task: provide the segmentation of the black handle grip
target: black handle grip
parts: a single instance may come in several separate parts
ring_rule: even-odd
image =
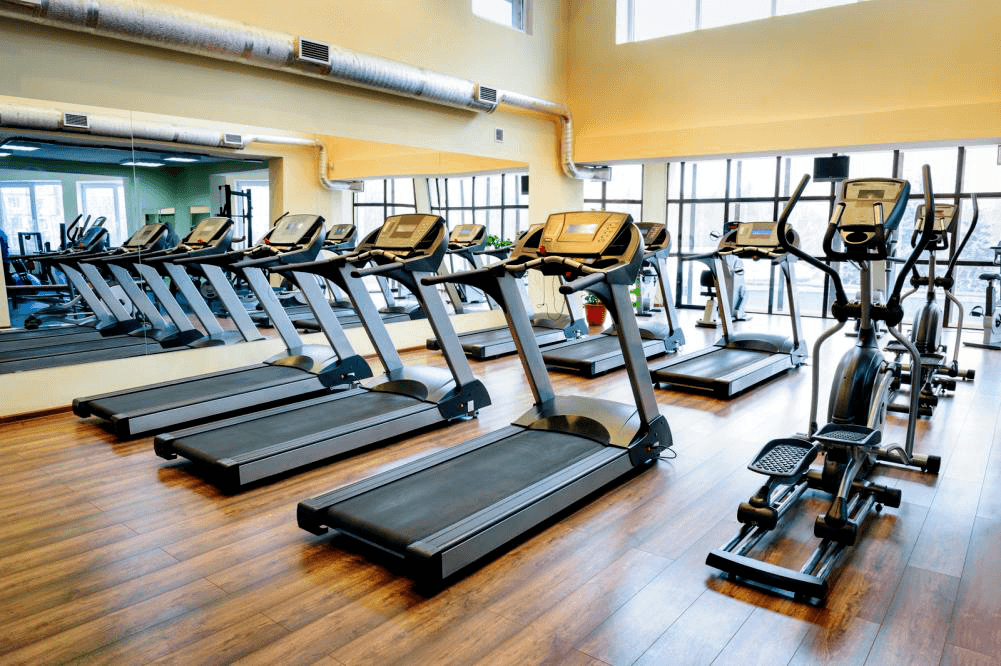
[[[432,286],[449,282],[463,282],[470,278],[488,275],[494,273],[501,264],[493,264],[495,265],[485,267],[441,275],[435,275],[422,278],[421,282],[426,286]]]
[[[946,279],[951,278],[958,260],[969,240],[978,223],[979,217],[979,212],[978,199],[976,194],[971,194],[972,212],[972,217],[969,227],[960,244],[956,249],[950,261],[945,275]]]
[[[351,275],[352,277],[357,278],[385,273],[398,269],[404,265],[404,262],[400,261],[395,261],[390,263],[373,266],[367,268],[352,270]]]
[[[606,272],[600,272],[582,277],[560,286],[559,292],[564,295],[568,295],[585,289],[606,279]]]
[[[932,240],[935,232],[934,227],[935,216],[934,205],[934,196],[931,177],[931,171],[929,165],[925,164],[922,168],[925,204],[926,208],[924,228],[917,243],[908,257],[898,275],[887,301],[899,302],[899,298],[908,275],[917,262],[919,255],[923,253]]]

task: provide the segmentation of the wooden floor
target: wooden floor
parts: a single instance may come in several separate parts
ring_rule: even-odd
[[[0,664],[105,663],[410,664],[818,664],[1001,664],[1001,538],[1000,353],[964,350],[963,361],[978,370],[977,383],[961,387],[919,431],[918,450],[943,456],[943,473],[937,478],[904,471],[886,472],[885,481],[902,489],[905,503],[876,517],[834,578],[827,606],[814,608],[732,584],[704,564],[706,554],[736,531],[735,508],[761,481],[744,467],[765,440],[806,429],[810,368],[802,369],[730,402],[658,390],[658,400],[674,431],[676,457],[613,487],[501,553],[433,597],[420,596],[410,580],[326,537],[315,537],[295,527],[296,502],[504,425],[529,406],[530,396],[515,358],[474,365],[496,401],[479,418],[355,456],[230,497],[193,475],[187,462],[156,458],[149,438],[119,444],[98,426],[63,413],[0,426]],[[812,519],[822,505],[815,500],[766,550],[769,560],[796,564],[811,547]],[[629,400],[628,384],[621,372],[591,381],[555,374],[558,390]],[[684,315],[691,351],[712,334],[690,326],[696,313]],[[442,364],[437,355],[421,351],[405,354],[409,361]],[[786,325],[759,315],[747,327]],[[807,335],[815,339],[820,323],[806,320]],[[831,346],[843,349],[850,341],[838,335]],[[895,419],[890,440],[903,432]]]

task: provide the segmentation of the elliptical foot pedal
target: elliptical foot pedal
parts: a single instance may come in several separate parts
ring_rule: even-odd
[[[822,426],[814,435],[814,439],[834,446],[871,448],[879,444],[881,440],[881,432],[863,426],[834,424]]]
[[[761,450],[747,468],[760,474],[781,479],[795,478],[804,474],[815,458],[820,448],[815,442],[798,438],[780,438],[769,441]]]

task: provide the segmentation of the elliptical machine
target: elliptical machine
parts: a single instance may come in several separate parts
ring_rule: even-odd
[[[941,396],[955,389],[957,379],[972,381],[975,376],[975,369],[959,369],[958,357],[963,328],[964,312],[963,305],[950,293],[954,283],[953,273],[958,260],[977,225],[979,214],[977,199],[973,194],[972,199],[973,214],[968,230],[950,260],[944,276],[936,276],[936,252],[948,249],[948,238],[957,225],[958,206],[951,204],[936,204],[933,213],[934,235],[927,248],[928,258],[928,272],[926,276],[919,275],[916,266],[912,268],[911,289],[900,297],[902,302],[923,287],[927,287],[926,301],[914,317],[910,338],[922,356],[916,381],[912,365],[902,364],[901,380],[895,383],[894,388],[910,383],[912,391],[917,385],[919,393],[919,416],[931,416]],[[936,298],[937,288],[943,289],[945,296],[958,310],[957,337],[950,363],[946,363],[946,346],[942,344],[943,311]],[[916,212],[915,229],[910,240],[913,247],[922,232],[928,213],[924,206],[919,206]],[[885,349],[896,356],[895,362],[899,363],[908,350],[892,340]],[[907,413],[908,404],[892,403],[889,407],[892,412]]]
[[[729,307],[731,321],[745,321],[751,319],[746,313],[746,290],[742,260],[735,255],[731,254],[722,257],[723,276],[729,298],[723,307]],[[719,323],[717,315],[718,310],[716,302],[718,295],[716,288],[715,261],[703,259],[709,268],[702,271],[700,277],[701,295],[707,297],[702,317],[696,322],[696,326],[707,328],[716,328]],[[727,237],[735,236],[739,222],[728,222],[723,235]],[[710,238],[719,239],[721,235],[714,231]]]
[[[971,310],[971,316],[982,316],[983,335],[982,342],[964,342],[964,346],[996,350],[1001,350],[1001,299],[995,299],[996,295],[1001,296],[1001,290],[996,289],[995,282],[1001,287],[1001,245],[991,246],[994,256],[991,264],[995,272],[981,273],[978,278],[986,283],[986,294],[984,306],[977,306]]]
[[[808,600],[825,600],[828,578],[844,551],[856,543],[861,525],[871,510],[900,506],[901,490],[873,483],[868,478],[880,462],[910,466],[937,475],[941,462],[937,456],[913,454],[919,394],[913,392],[904,445],[882,444],[882,429],[900,367],[887,361],[877,344],[874,323],[883,320],[891,334],[910,351],[914,366],[920,365],[920,352],[898,329],[903,316],[900,297],[905,277],[934,236],[934,207],[929,167],[923,167],[927,216],[925,226],[883,306],[873,302],[873,263],[887,259],[886,226],[896,226],[906,207],[910,188],[908,181],[892,179],[859,179],[845,181],[823,241],[826,261],[854,261],[860,268],[861,299],[849,303],[838,271],[785,240],[788,216],[810,179],[805,175],[779,219],[779,236],[786,250],[830,276],[836,293],[831,312],[837,323],[818,338],[813,349],[812,398],[808,433],[772,440],[763,447],[748,468],[767,477],[767,481],[736,513],[742,529],[724,546],[709,553],[706,563],[731,575]],[[829,510],[815,518],[814,533],[821,541],[799,571],[757,560],[748,553],[776,527],[779,521],[809,488],[831,495]],[[842,356],[836,371],[829,400],[828,423],[819,428],[817,418],[822,345],[853,319],[860,322],[856,345]],[[839,235],[846,249],[834,250],[834,236]],[[819,470],[810,466],[819,457]]]

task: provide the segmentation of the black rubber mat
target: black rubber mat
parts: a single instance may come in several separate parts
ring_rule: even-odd
[[[35,329],[22,329],[0,332],[0,341],[5,342],[17,339],[22,340],[28,339],[43,338],[60,335],[75,334],[84,331],[97,332],[95,328],[87,326],[69,325],[64,326],[52,326],[42,327]]]
[[[590,440],[563,433],[527,430],[374,489],[328,508],[326,513],[332,527],[342,526],[354,533],[386,546],[401,550],[409,544],[433,534],[545,478],[602,449],[602,445]]]
[[[175,448],[196,452],[208,460],[219,460],[254,451],[330,429],[341,427],[383,414],[391,417],[394,412],[420,404],[429,404],[404,395],[376,392],[367,392],[343,398],[333,398],[314,405],[296,408],[292,405],[282,413],[253,419],[236,424],[212,429],[177,439],[172,443]]]
[[[201,378],[196,377],[182,383],[144,390],[140,388],[125,394],[91,401],[90,413],[109,415],[134,412],[162,405],[173,405],[179,403],[193,404],[218,394],[234,395],[306,378],[309,374],[300,369],[284,366],[260,365],[221,375]]]
[[[720,348],[720,351],[696,357],[684,362],[672,365],[654,374],[675,375],[682,375],[688,377],[712,379],[722,377],[765,358],[771,357],[772,353],[750,350],[728,349]]]

